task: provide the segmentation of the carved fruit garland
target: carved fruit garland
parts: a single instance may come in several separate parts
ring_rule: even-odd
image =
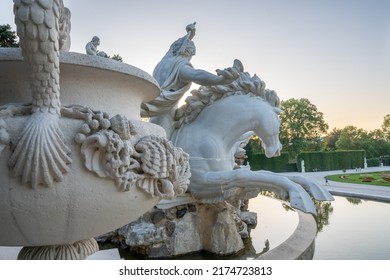
[[[75,141],[81,145],[81,153],[84,158],[85,167],[90,171],[101,177],[114,179],[119,190],[124,191],[128,191],[135,187],[143,189],[147,193],[153,196],[157,196],[167,198],[171,198],[186,191],[190,176],[188,156],[182,149],[174,147],[167,139],[151,135],[140,138],[133,146],[133,142],[137,134],[132,122],[122,115],[116,115],[110,119],[104,118],[102,114],[93,114],[92,112],[87,115],[87,122],[81,126],[81,131],[75,136]]]

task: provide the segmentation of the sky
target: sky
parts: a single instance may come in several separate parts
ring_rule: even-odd
[[[188,23],[196,22],[197,31],[194,40],[197,50],[196,56],[191,61],[194,67],[214,73],[215,69],[222,69],[231,66],[236,58],[241,60],[246,71],[252,75],[257,74],[266,84],[268,88],[276,91],[281,100],[307,98],[322,112],[330,130],[351,125],[370,131],[381,127],[385,115],[390,114],[390,1],[386,0],[195,0],[113,0],[109,1],[97,0],[64,0],[65,4],[72,12],[71,51],[85,53],[85,46],[95,34],[102,40],[99,49],[111,55],[118,54],[123,57],[124,62],[135,66],[151,74],[155,66],[168,50],[171,43],[185,34],[185,28]],[[10,24],[15,31],[11,0],[0,0],[0,24]]]

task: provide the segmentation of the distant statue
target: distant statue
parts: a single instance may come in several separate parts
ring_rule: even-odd
[[[195,69],[190,62],[191,58],[195,55],[196,51],[195,45],[192,40],[195,35],[195,23],[186,26],[187,34],[173,43],[166,54],[154,69],[153,76],[157,81],[161,88],[161,92],[158,97],[151,101],[141,105],[141,117],[151,117],[150,121],[163,127],[166,130],[168,138],[172,130],[173,120],[175,112],[178,106],[178,102],[189,89],[193,81],[196,84],[207,86],[228,84],[237,79],[242,69],[238,64],[223,70],[217,70],[217,76],[204,70]]]
[[[100,38],[97,36],[93,36],[92,40],[88,43],[87,43],[85,47],[86,51],[86,54],[91,55],[96,55],[104,57],[107,57],[107,55],[106,53],[102,51],[98,51],[97,48],[100,44]]]

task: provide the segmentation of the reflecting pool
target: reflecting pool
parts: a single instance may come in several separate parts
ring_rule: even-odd
[[[252,246],[255,248],[257,253],[259,253],[268,245],[270,251],[285,241],[295,230],[299,221],[297,213],[285,203],[267,196],[259,195],[259,196],[249,201],[249,211],[257,213],[257,226],[253,229],[251,229],[250,233]]]
[[[315,243],[315,248],[314,259],[328,259],[337,260],[341,259],[358,260],[379,260],[381,259],[390,260],[390,204],[353,198],[335,197],[335,201],[331,202],[322,213],[322,222]]]
[[[316,202],[318,214],[317,220],[318,231],[315,243],[314,259],[349,260],[390,260],[390,203],[385,203],[354,198],[339,197],[335,196],[335,200],[331,202]],[[250,200],[249,209],[258,213],[258,224],[256,228],[251,231],[252,243],[257,252],[261,252],[265,241],[269,240],[270,249],[274,248],[288,238],[295,229],[298,222],[298,217],[296,213],[279,201],[274,199],[262,196]]]

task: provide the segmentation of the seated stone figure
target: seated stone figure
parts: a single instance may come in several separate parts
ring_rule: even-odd
[[[85,47],[86,51],[86,54],[91,55],[96,55],[104,57],[107,57],[107,55],[106,53],[102,51],[98,51],[97,48],[100,44],[100,38],[97,36],[93,36],[92,40],[88,43],[87,43]]]
[[[161,126],[166,130],[168,139],[173,129],[173,120],[175,112],[178,106],[179,101],[191,86],[192,82],[204,86],[227,84],[232,82],[238,77],[241,70],[235,67],[230,67],[223,70],[217,70],[217,76],[204,70],[195,69],[190,62],[191,58],[195,55],[196,51],[195,45],[192,40],[195,35],[195,23],[186,26],[187,34],[174,42],[170,47],[166,54],[154,69],[153,76],[157,81],[161,88],[161,92],[158,97],[151,101],[141,105],[141,116],[151,118],[150,121]]]

